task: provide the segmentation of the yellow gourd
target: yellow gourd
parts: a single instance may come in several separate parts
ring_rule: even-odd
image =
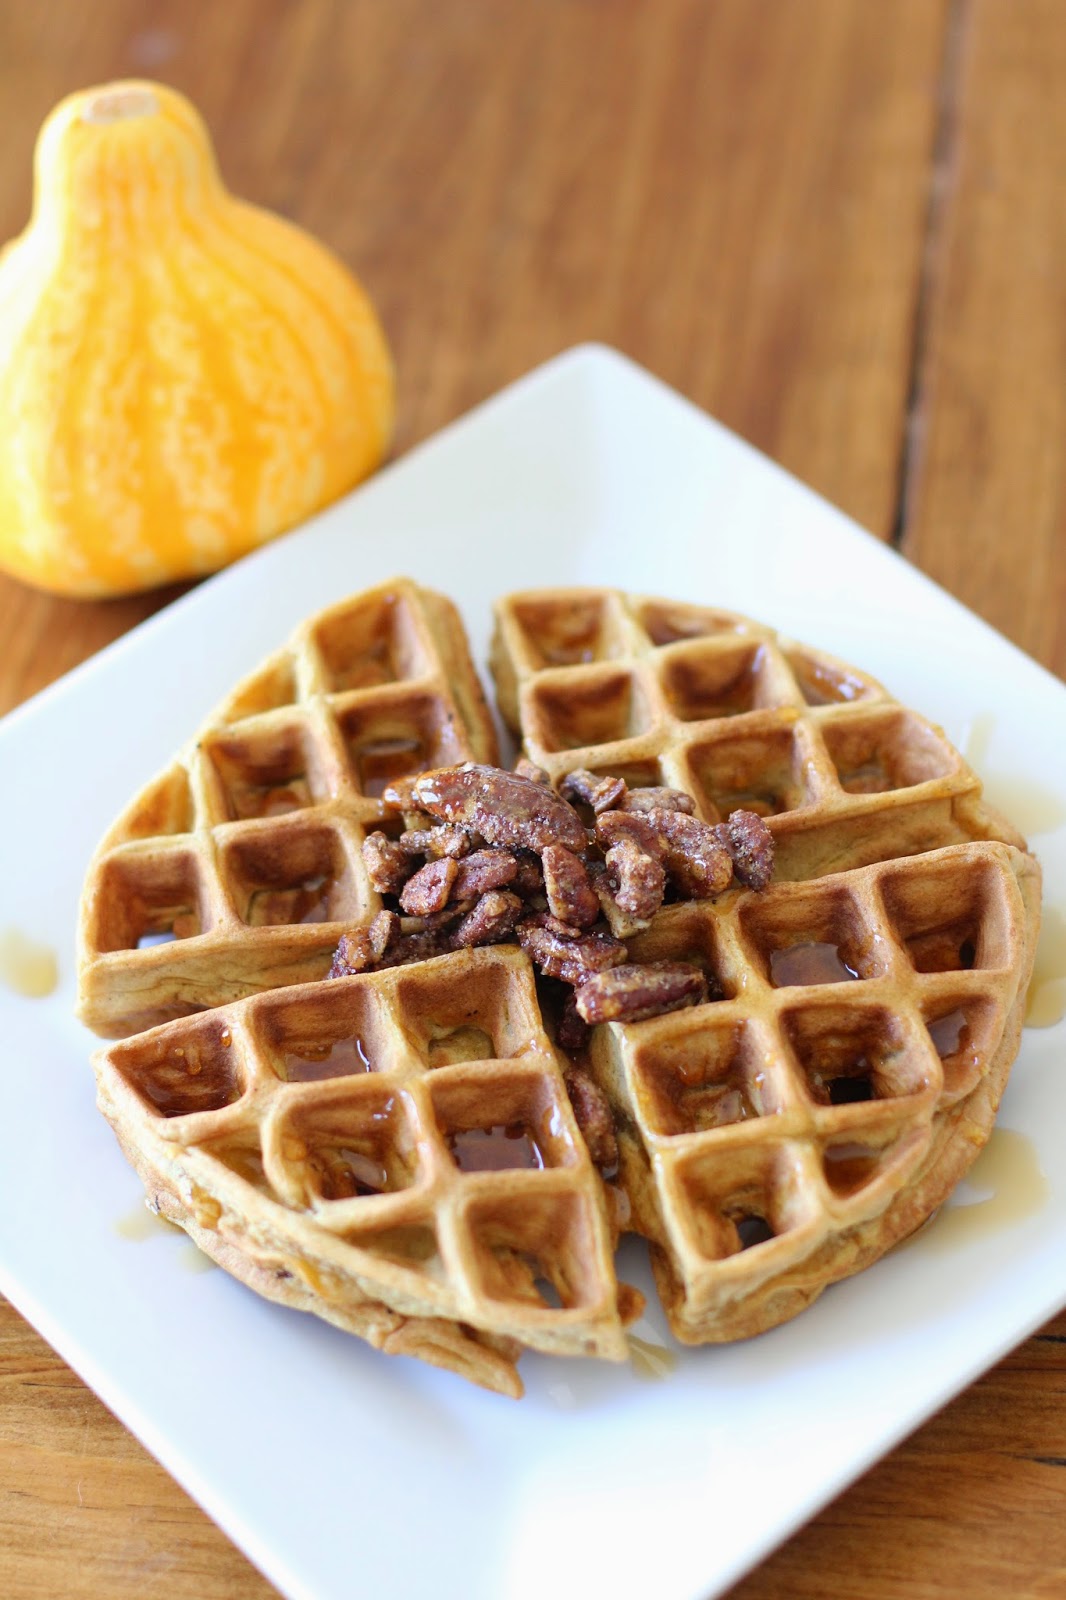
[[[0,568],[42,588],[70,596],[111,596],[214,570],[298,522],[354,485],[380,462],[391,439],[394,382],[388,348],[370,302],[346,267],[307,234],[275,215],[236,200],[222,186],[205,126],[187,99],[160,84],[129,82],[75,94],[57,106],[42,128],[36,151],[34,208],[29,227],[0,254]]]

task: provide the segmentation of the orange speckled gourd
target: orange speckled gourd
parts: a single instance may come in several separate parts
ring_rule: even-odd
[[[391,356],[372,306],[351,273],[325,248],[290,222],[233,198],[221,183],[204,123],[187,99],[159,84],[130,81],[72,95],[52,112],[37,143],[33,216],[25,232],[0,254],[0,569],[66,596],[110,596],[212,571],[297,523],[354,485],[381,461],[391,437],[394,396]]]

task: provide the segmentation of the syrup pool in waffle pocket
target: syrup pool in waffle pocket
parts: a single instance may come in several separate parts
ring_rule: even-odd
[[[127,1037],[96,1055],[100,1102],[150,1197],[220,1263],[263,1293],[321,1315],[387,1351],[415,1354],[508,1394],[522,1392],[514,1364],[523,1348],[620,1360],[641,1297],[616,1281],[612,1254],[623,1225],[650,1238],[658,1288],[675,1334],[692,1343],[743,1337],[792,1316],[834,1280],[865,1266],[935,1211],[986,1140],[1018,1042],[1039,914],[1039,869],[1018,834],[983,804],[979,781],[940,733],[865,674],[729,612],[597,589],[537,591],[500,600],[492,659],[502,714],[522,742],[537,825],[508,860],[485,803],[475,824],[433,805],[448,786],[416,775],[468,764],[465,789],[493,793],[496,744],[457,614],[447,601],[403,579],[311,617],[286,648],[241,685],[166,773],[135,799],[93,857],[82,903],[79,1008],[96,1032]],[[642,788],[668,798],[705,837],[743,815],[771,838],[776,867],[769,887],[728,876],[693,900],[675,873],[620,942],[587,915],[582,931],[544,905],[562,855],[610,900],[610,858],[599,860],[591,813],[557,798],[600,776],[639,814]],[[575,997],[659,975],[668,1013],[572,1032],[558,1006],[562,985],[537,978],[529,957],[546,941],[609,966]],[[543,830],[563,806],[569,854]],[[476,905],[456,885],[479,883]]]

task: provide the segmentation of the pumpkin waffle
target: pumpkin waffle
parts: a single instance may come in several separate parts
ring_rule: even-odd
[[[775,882],[761,894],[734,888],[713,902],[668,905],[628,944],[631,962],[691,962],[707,975],[709,1003],[641,1022],[604,1024],[593,1030],[586,1061],[611,1102],[619,1132],[621,1185],[634,1229],[650,1237],[657,1284],[675,1335],[691,1343],[742,1338],[790,1318],[832,1282],[859,1270],[925,1221],[958,1182],[987,1138],[1019,1041],[1039,922],[1040,869],[1015,830],[982,803],[980,781],[935,726],[898,705],[875,679],[734,613],[599,590],[549,590],[509,596],[498,605],[493,661],[502,713],[556,787],[575,769],[624,778],[634,788],[667,785],[688,793],[702,819],[713,823],[744,807],[766,817],[776,849]]]
[[[95,1032],[118,1037],[209,1006],[325,975],[342,931],[369,920],[381,904],[362,865],[361,842],[386,814],[380,793],[396,777],[466,759],[492,762],[496,755],[496,739],[457,612],[447,599],[399,579],[346,600],[304,622],[286,646],[237,687],[169,768],[141,792],[105,836],[90,865],[82,900],[79,933],[79,1015]]]
[[[156,1209],[178,1223],[221,1265],[267,1297],[313,1312],[390,1353],[415,1355],[508,1395],[522,1394],[514,1360],[523,1346],[556,1354],[626,1358],[619,1301],[629,1317],[639,1311],[640,1297],[616,1284],[605,1194],[574,1120],[556,1053],[543,1029],[529,960],[514,947],[458,951],[418,965],[269,992],[161,1026],[97,1053],[99,1101]]]

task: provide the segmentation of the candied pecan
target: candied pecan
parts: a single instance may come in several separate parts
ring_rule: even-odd
[[[656,828],[662,844],[666,866],[677,890],[687,899],[706,899],[715,897],[728,887],[733,875],[733,860],[718,835],[716,826],[679,812],[656,810],[647,814],[647,820]]]
[[[369,924],[368,935],[371,948],[375,959],[383,955],[389,946],[400,933],[400,919],[394,911],[382,910],[376,914]]]
[[[451,937],[444,928],[403,934],[391,946],[377,964],[380,969],[431,959],[447,952],[452,948]]]
[[[753,812],[741,809],[733,812],[721,827],[725,832],[725,842],[733,861],[734,871],[738,880],[747,887],[760,891],[767,887],[772,877],[774,861],[774,838],[764,819]]]
[[[588,927],[598,919],[599,903],[593,890],[585,866],[579,857],[561,845],[551,844],[544,849],[542,857],[545,890],[551,914],[566,924],[581,927]]]
[[[414,813],[421,809],[414,796],[414,787],[417,780],[415,775],[395,779],[383,790],[381,798],[388,806],[405,813]]]
[[[336,979],[367,971],[373,965],[377,954],[372,945],[368,929],[360,928],[342,936],[334,952],[328,975],[328,979]]]
[[[447,904],[458,870],[456,862],[448,856],[423,865],[408,881],[400,897],[401,908],[407,913],[418,916],[429,916],[443,910]]]
[[[523,754],[518,757],[513,770],[516,775],[527,779],[541,786],[550,787],[550,777],[547,771],[532,761]]]
[[[362,858],[373,888],[380,893],[399,894],[413,870],[413,864],[401,846],[379,830],[365,837],[362,846]]]
[[[556,1042],[561,1050],[570,1054],[575,1054],[585,1048],[588,1042],[590,1031],[588,1026],[577,1012],[573,990],[568,990],[556,1029]]]
[[[663,842],[657,829],[650,818],[640,813],[615,810],[601,814],[596,820],[596,838],[606,850],[623,839],[629,839],[646,855],[657,861],[662,856]]]
[[[572,984],[582,983],[592,974],[625,960],[625,946],[609,935],[601,932],[584,933],[575,939],[562,936],[554,928],[545,925],[547,919],[535,916],[523,919],[515,928],[519,943],[545,975]]]
[[[452,936],[454,945],[461,947],[481,945],[503,939],[513,932],[515,925],[526,909],[519,897],[506,890],[493,889],[484,894],[456,927]]]
[[[631,812],[645,813],[654,810],[669,810],[687,814],[694,814],[695,806],[692,798],[682,791],[664,786],[651,786],[642,788],[629,790],[618,803],[619,809]]]
[[[408,855],[423,855],[432,859],[438,859],[445,856],[457,859],[467,856],[471,849],[471,840],[466,831],[452,824],[436,823],[427,828],[409,829],[402,834],[397,842]]]
[[[533,852],[515,852],[516,868],[516,875],[512,886],[515,892],[527,899],[544,893],[544,879],[542,867],[539,859]]]
[[[424,915],[414,915],[401,917],[400,930],[403,934],[433,932],[451,927],[458,919],[471,909],[474,903],[472,899],[460,901],[450,901],[441,911]]]
[[[586,1144],[593,1164],[602,1171],[609,1172],[617,1168],[619,1155],[616,1132],[609,1102],[604,1092],[587,1071],[578,1067],[572,1067],[566,1072],[564,1080],[576,1121]]]
[[[701,1002],[706,998],[706,984],[703,973],[698,969],[682,963],[657,963],[648,965],[626,964],[590,976],[574,993],[578,1012],[590,1025],[612,1021],[634,1022]]]
[[[644,851],[630,838],[622,838],[606,852],[605,859],[615,900],[622,911],[646,924],[661,907],[665,890],[665,872],[659,861]]]
[[[599,900],[602,912],[611,932],[617,939],[625,940],[642,931],[648,926],[648,922],[635,917],[620,906],[604,869],[603,873],[593,879],[594,890]]]
[[[617,777],[598,775],[586,769],[578,768],[565,776],[559,786],[559,792],[566,800],[576,800],[591,806],[596,814],[621,805],[627,792],[626,781]]]
[[[442,819],[479,832],[490,845],[541,851],[549,844],[560,844],[580,854],[588,844],[585,830],[573,809],[553,792],[527,778],[479,764],[469,763],[420,775],[412,788],[417,805]]]
[[[459,863],[458,869],[451,895],[456,899],[476,898],[484,893],[510,885],[515,879],[518,872],[518,862],[512,852],[496,849],[483,849],[475,852]]]

